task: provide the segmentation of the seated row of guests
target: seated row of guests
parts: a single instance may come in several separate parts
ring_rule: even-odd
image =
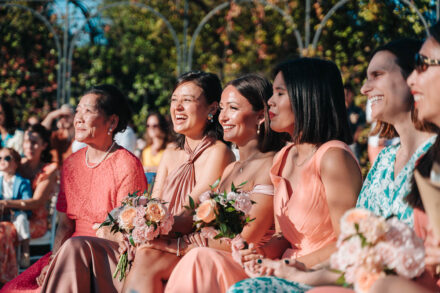
[[[25,132],[22,147],[24,156],[22,159],[13,148],[5,148],[1,150],[2,158],[0,163],[3,173],[1,185],[0,208],[4,211],[13,209],[14,213],[11,222],[5,221],[1,222],[0,235],[2,246],[0,255],[1,271],[0,283],[7,282],[18,274],[14,243],[16,239],[24,242],[22,264],[27,265],[29,261],[29,254],[28,243],[30,238],[37,238],[43,236],[48,229],[48,209],[47,205],[52,195],[56,192],[57,182],[57,166],[52,163],[50,152],[50,132],[38,124],[29,127]],[[21,211],[28,211],[27,215]],[[27,216],[31,217],[26,221]]]
[[[266,255],[272,257],[281,256],[283,249],[295,242],[295,249],[288,251],[289,256],[300,256],[312,264],[328,257],[334,247],[339,219],[346,210],[354,205],[361,186],[361,174],[356,160],[344,141],[350,142],[341,76],[337,68],[332,62],[305,58],[283,64],[277,73],[273,93],[267,80],[254,76],[246,76],[230,83],[221,94],[220,82],[215,75],[201,72],[192,72],[184,75],[180,78],[171,98],[171,113],[175,131],[182,135],[176,149],[166,150],[157,177],[153,195],[169,203],[169,210],[176,216],[173,230],[187,235],[183,247],[179,248],[179,240],[160,239],[136,250],[134,263],[124,284],[112,277],[118,253],[116,242],[90,237],[77,237],[66,241],[50,264],[42,289],[45,293],[74,289],[80,291],[102,290],[119,291],[123,290],[154,291],[163,290],[163,282],[169,279],[167,290],[173,290],[173,284],[181,291],[180,282],[173,281],[173,275],[180,270],[180,264],[186,270],[185,262],[198,263],[199,256],[203,256],[204,249],[196,248],[200,235],[191,233],[191,219],[183,207],[188,204],[188,193],[196,200],[206,187],[223,173],[221,188],[228,189],[231,182],[238,184],[237,180],[248,180],[245,187],[257,203],[253,212],[256,220],[247,227],[242,236],[249,242],[259,243],[259,247],[268,247]],[[212,260],[221,260],[215,274],[205,281],[201,275],[193,278],[196,292],[213,287],[222,292],[235,282],[246,277],[244,269],[233,261],[229,245],[208,239],[208,252],[213,254]],[[275,193],[270,186],[272,181],[264,171],[272,166],[272,155],[284,145],[280,135],[277,139],[273,131],[288,133],[297,142],[287,146],[277,157],[272,177],[278,177]],[[222,137],[237,144],[242,160],[232,163],[232,154],[221,140],[219,120],[225,130]],[[277,215],[276,226],[271,214],[280,209],[284,211]],[[221,112],[217,120],[217,107],[219,100]],[[279,236],[282,230],[286,231],[286,240]],[[310,111],[297,110],[306,104]],[[279,233],[272,237],[274,226]],[[299,230],[288,230],[296,224]],[[308,131],[298,131],[297,125]],[[321,229],[316,228],[319,223],[324,223]],[[313,184],[299,184],[311,180]],[[66,192],[66,202],[69,207],[69,199]],[[282,249],[270,249],[271,245]],[[103,236],[109,236],[104,229]],[[270,196],[274,192],[275,200]]]
[[[220,82],[213,73],[191,72],[180,76],[172,95],[170,109],[174,130],[180,135],[176,147],[165,149],[152,195],[165,201],[176,220],[172,231],[185,235],[182,239],[160,238],[129,252],[134,261],[127,278],[122,282],[112,277],[119,253],[128,247],[124,241],[104,228],[94,231],[93,226],[105,219],[105,214],[119,204],[122,197],[133,191],[146,189],[146,184],[139,161],[113,144],[113,133],[123,128],[124,114],[121,110],[125,101],[117,89],[110,86],[101,86],[86,93],[81,99],[75,119],[75,138],[88,144],[86,149],[71,156],[62,167],[60,199],[57,206],[62,215],[53,256],[40,261],[39,265],[4,287],[5,292],[21,291],[26,279],[33,281],[39,273],[43,292],[137,291],[142,292],[223,292],[242,279],[268,274],[276,277],[246,280],[234,286],[231,290],[251,292],[265,288],[269,290],[304,291],[310,287],[285,280],[285,278],[314,286],[322,284],[324,274],[326,283],[336,281],[329,271],[319,274],[308,269],[324,263],[336,249],[340,218],[346,210],[357,204],[387,216],[388,211],[375,209],[380,201],[401,219],[412,224],[412,211],[402,199],[408,194],[407,181],[411,179],[416,160],[427,151],[437,137],[427,128],[417,129],[411,117],[415,105],[405,79],[414,68],[413,57],[420,45],[407,40],[393,43],[375,52],[367,73],[368,79],[361,91],[374,101],[373,114],[381,122],[380,131],[393,131],[401,137],[401,145],[383,151],[358,196],[362,183],[359,165],[347,145],[351,142],[346,113],[341,75],[334,62],[304,57],[277,66],[272,91],[268,81],[258,76],[248,75],[230,82],[222,92]],[[237,184],[247,181],[244,187],[256,203],[250,215],[256,219],[247,226],[241,235],[252,246],[239,252],[227,244],[204,238],[198,233],[191,233],[192,218],[184,208],[189,202],[188,194],[197,202],[199,196],[221,175],[220,189],[228,191],[231,183]],[[221,139],[235,143],[239,147],[240,161],[234,162],[231,152]],[[283,133],[292,141],[283,148]],[[119,159],[124,153],[126,168]],[[270,261],[281,257],[284,261]]]
[[[367,79],[361,90],[373,103],[372,114],[378,121],[378,130],[383,136],[398,135],[401,143],[384,149],[379,155],[366,178],[356,206],[366,208],[383,217],[394,216],[412,226],[420,237],[426,239],[426,217],[421,216],[417,208],[413,214],[413,207],[423,209],[420,196],[412,184],[413,171],[417,163],[427,171],[426,165],[432,166],[433,158],[437,158],[439,151],[438,126],[432,125],[435,120],[426,113],[431,110],[424,99],[430,91],[429,86],[421,86],[422,78],[417,85],[414,78],[428,69],[428,63],[416,64],[414,57],[418,51],[425,52],[427,46],[435,42],[431,37],[421,49],[421,42],[406,39],[392,42],[374,51],[367,72]],[[265,277],[245,280],[234,285],[228,292],[256,292],[263,288],[269,291],[278,290],[293,292],[301,292],[311,289],[303,284],[315,286],[330,284],[335,284],[340,275],[325,269],[314,269],[306,263],[300,265],[297,257],[295,262],[279,263],[262,259],[261,264],[247,263],[245,261],[253,256],[245,253],[243,259],[248,275],[260,276],[269,270],[274,277],[269,278]],[[424,287],[396,277],[389,277],[382,279],[373,286],[372,291],[377,292],[428,292],[439,290],[432,275],[419,278]],[[351,290],[337,287],[320,287],[309,292],[351,292]],[[416,117],[414,97],[411,93],[410,86],[418,98],[417,107],[419,118],[426,122],[422,123]],[[429,272],[429,265],[434,263],[431,258],[431,263],[427,262],[427,271]],[[438,246],[434,251],[434,255],[438,255]],[[427,244],[432,246],[434,242],[428,240]],[[421,71],[420,66],[426,68]],[[440,27],[438,24],[433,30]],[[412,72],[411,78],[406,82]]]

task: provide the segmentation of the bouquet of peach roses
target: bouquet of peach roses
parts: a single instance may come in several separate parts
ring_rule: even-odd
[[[200,232],[205,238],[220,239],[228,240],[233,239],[241,233],[245,225],[254,220],[248,216],[254,202],[250,199],[248,194],[239,190],[246,182],[242,183],[237,187],[232,183],[230,192],[219,193],[214,191],[221,180],[217,180],[211,187],[211,191],[207,191],[200,196],[200,203],[196,208],[192,198],[190,196],[190,206],[187,208],[193,211],[193,215],[195,230]]]
[[[111,211],[108,215],[107,219],[102,223],[100,227],[105,226],[111,226],[111,232],[116,233],[121,232],[130,245],[134,247],[145,243],[154,239],[160,235],[167,235],[170,231],[174,223],[174,217],[168,212],[164,202],[153,198],[146,192],[139,197],[136,192],[129,194],[122,202],[121,206]],[[129,264],[127,251],[120,255],[117,267],[112,278],[116,278],[119,272],[119,281],[125,278],[127,269]]]
[[[424,262],[425,254],[423,241],[415,235],[414,231],[404,223],[394,217],[387,219],[375,215],[368,210],[360,209],[351,209],[345,213],[341,220],[341,224],[340,228],[341,232],[337,243],[338,251],[331,256],[330,261],[330,266],[343,274],[339,280],[341,284],[353,284],[356,292],[367,292],[376,280],[388,274],[395,274],[410,279],[419,276],[423,273],[425,266]]]

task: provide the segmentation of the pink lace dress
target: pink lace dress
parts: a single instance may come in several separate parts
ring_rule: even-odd
[[[123,148],[119,148],[96,168],[88,168],[85,163],[85,157],[86,147],[73,154],[64,162],[61,177],[60,193],[58,197],[57,210],[64,213],[71,219],[75,221],[75,230],[72,236],[95,236],[95,232],[92,228],[93,224],[104,221],[108,212],[120,205],[121,200],[129,193],[147,190],[147,184],[141,163],[133,154]],[[48,265],[49,253],[15,279],[8,283],[0,292],[40,292],[41,288],[37,285],[36,280],[44,266]],[[78,255],[70,258],[71,262],[57,261],[63,253],[68,253],[64,244],[51,264],[51,270],[58,266],[63,267],[64,276],[56,281],[60,282],[64,278],[71,278],[70,271],[75,269],[75,260]],[[70,290],[58,292],[68,292]]]

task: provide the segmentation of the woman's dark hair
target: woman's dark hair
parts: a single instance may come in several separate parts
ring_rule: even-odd
[[[201,71],[191,71],[181,75],[177,80],[176,84],[173,90],[174,91],[182,84],[188,82],[193,82],[202,89],[204,98],[205,98],[208,105],[209,105],[215,102],[219,102],[220,100],[222,90],[221,83],[217,75],[212,73],[208,73]],[[223,140],[223,129],[219,123],[218,118],[219,113],[217,110],[213,118],[213,123],[209,122],[207,117],[207,124],[203,134],[214,138],[218,140]],[[184,149],[185,136],[181,134],[177,134],[176,141],[178,148]]]
[[[14,149],[9,147],[4,147],[0,149],[0,151],[2,150],[6,150],[10,152],[12,159],[16,164],[16,165],[18,169],[21,165],[21,157],[19,153]]]
[[[298,58],[300,59],[290,60],[280,64],[274,69],[274,76],[281,72],[283,76],[287,89],[294,117],[294,132],[292,138],[295,143],[309,143],[319,145],[331,140],[340,140],[351,145],[352,139],[349,127],[345,102],[344,90],[340,72],[336,65],[330,61],[313,58]]]
[[[148,119],[151,117],[156,117],[158,120],[158,126],[163,135],[163,142],[160,148],[160,150],[165,149],[170,141],[170,133],[169,124],[165,117],[161,114],[157,112],[150,112],[147,117],[146,120],[148,124]],[[145,132],[146,146],[150,146],[153,142],[151,138],[148,134],[148,131]]]
[[[433,25],[429,28],[429,32],[432,37],[440,44],[440,21],[439,21]]]
[[[98,97],[97,102],[97,107],[104,112],[106,116],[116,115],[119,119],[118,124],[113,132],[113,136],[119,132],[124,132],[131,118],[131,112],[128,99],[125,96],[118,88],[112,85],[106,84],[95,86],[87,90],[84,95],[90,94],[94,94]]]
[[[0,104],[1,107],[4,113],[5,118],[4,121],[3,127],[6,129],[9,134],[14,134],[15,130],[16,130],[16,126],[12,107],[9,103],[5,101],[1,101]]]
[[[403,78],[404,76],[405,81],[414,69],[415,65],[415,55],[420,49],[422,45],[422,41],[407,38],[395,40],[377,48],[373,53],[371,59],[373,58],[376,53],[383,51],[387,51],[391,53],[395,56],[395,62],[400,68]],[[376,135],[378,134],[382,137],[391,138],[399,136],[393,125],[382,121],[377,121],[376,126],[371,132],[371,135]],[[411,95],[411,117],[413,122],[418,130],[429,132],[435,131],[436,129],[433,124],[419,121],[417,118],[417,112],[415,108],[413,97]]]
[[[261,152],[278,151],[284,146],[286,141],[284,134],[275,132],[270,127],[270,121],[268,111],[268,106],[267,102],[273,94],[272,85],[267,79],[261,76],[253,74],[247,74],[226,84],[225,88],[230,85],[234,87],[241,95],[245,97],[252,106],[254,112],[263,110],[265,119],[262,125],[264,127],[259,127],[260,131],[258,137],[258,147]]]
[[[51,132],[45,128],[45,127],[40,124],[36,124],[28,126],[25,131],[35,133],[39,135],[40,137],[47,145],[46,147],[41,154],[41,156],[40,160],[43,162],[48,163],[52,162],[52,156],[50,152],[51,148]]]
[[[437,132],[438,135],[435,142],[425,154],[422,158],[420,158],[414,170],[418,170],[421,175],[426,178],[430,178],[430,173],[434,162],[440,163],[440,132]],[[424,209],[420,194],[413,175],[411,179],[411,189],[409,193],[405,198],[406,202],[414,208],[418,208],[423,211]]]

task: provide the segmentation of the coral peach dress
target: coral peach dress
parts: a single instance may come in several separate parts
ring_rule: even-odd
[[[85,157],[86,147],[73,154],[64,162],[61,177],[61,182],[57,205],[57,210],[64,213],[71,219],[75,221],[75,230],[71,238],[65,242],[80,238],[75,236],[97,236],[92,228],[93,224],[104,221],[108,212],[120,205],[121,200],[129,193],[146,190],[147,184],[142,165],[136,157],[121,146],[96,168],[88,168],[85,163]],[[61,285],[69,282],[81,268],[76,266],[80,254],[69,253],[69,246],[63,244],[53,261],[47,276],[56,275],[50,280]],[[41,288],[37,284],[35,278],[39,276],[42,268],[48,264],[50,254],[47,255],[5,286],[0,292],[40,292]],[[71,292],[75,287],[67,287],[57,292]],[[107,256],[102,252],[96,255],[107,262]],[[41,292],[49,292],[48,288],[44,288]],[[111,247],[111,241],[107,241]],[[113,245],[117,248],[117,244]]]
[[[289,151],[295,144],[290,144],[285,147],[276,155],[271,171],[270,175],[275,188],[274,207],[274,213],[284,237],[290,242],[291,247],[284,252],[283,258],[297,258],[311,253],[322,248],[328,244],[336,241],[337,237],[332,225],[324,186],[321,179],[320,172],[321,161],[323,156],[329,149],[334,148],[345,150],[357,161],[354,155],[350,149],[344,142],[333,140],[322,144],[309,161],[304,165],[298,186],[292,186],[289,180],[281,176]],[[259,292],[262,290],[265,292],[271,292],[277,288],[285,288],[285,284],[280,284],[285,281],[274,277],[263,277],[244,280],[234,285],[228,292]],[[305,288],[296,283],[292,283],[291,287],[286,292],[304,292]]]

